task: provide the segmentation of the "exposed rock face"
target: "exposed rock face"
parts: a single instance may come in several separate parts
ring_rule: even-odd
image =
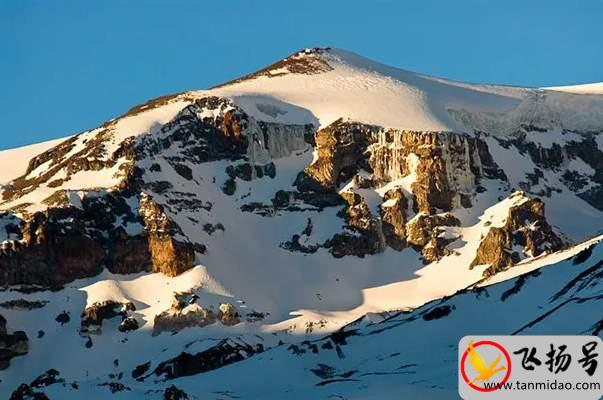
[[[489,265],[488,269],[484,271],[484,276],[490,276],[514,265],[526,256],[534,257],[546,252],[556,251],[562,248],[565,244],[553,231],[545,218],[544,203],[539,199],[526,198],[523,202],[510,208],[505,224],[501,227],[491,227],[486,236],[481,242],[471,267],[478,265]],[[524,196],[519,191],[513,196]]]
[[[11,300],[0,302],[0,307],[9,309],[30,310],[42,308],[48,304],[48,300],[37,300],[31,301],[23,299],[14,299],[16,300]]]
[[[354,255],[362,257],[367,254],[375,254],[384,250],[385,246],[385,240],[381,228],[381,221],[373,216],[363,198],[357,193],[344,192],[340,194],[348,204],[344,211],[344,217],[347,223],[348,232],[339,233],[334,235],[325,245],[335,257],[342,257],[346,255]]]
[[[37,189],[41,185],[47,183],[51,187],[61,186],[64,182],[70,180],[72,175],[81,171],[97,171],[114,166],[120,162],[132,160],[134,153],[132,141],[125,141],[110,155],[105,154],[104,145],[111,137],[110,123],[100,129],[92,139],[86,141],[80,148],[75,145],[81,135],[74,136],[54,147],[32,158],[25,173],[10,183],[2,193],[2,200],[8,201],[13,200]],[[40,166],[47,166],[38,174],[34,174]],[[55,177],[61,171],[65,173],[59,178]]]
[[[336,189],[340,184],[352,178],[360,168],[370,170],[365,154],[366,149],[374,141],[374,137],[379,131],[379,127],[357,123],[345,122],[341,119],[318,131],[315,135],[316,149],[318,157],[313,164],[306,168],[305,173],[315,184],[309,182],[299,190],[327,191]]]
[[[470,206],[470,196],[477,187],[481,177],[505,179],[504,174],[494,162],[488,151],[486,144],[480,139],[461,134],[442,132],[425,132],[386,130],[375,126],[340,120],[317,132],[315,137],[318,157],[315,162],[305,169],[305,174],[316,183],[312,188],[308,182],[305,188],[309,190],[332,190],[351,178],[360,170],[371,172],[376,182],[387,182],[414,174],[416,178],[412,186],[413,193],[416,198],[414,204],[417,211],[428,212],[435,208],[448,211],[457,206]]]
[[[164,212],[162,207],[155,202],[147,195],[143,195],[140,202],[140,207],[139,211],[147,231],[150,256],[154,272],[161,272],[169,276],[175,276],[190,269],[194,263],[195,254],[194,247],[184,237],[180,229]]]
[[[0,314],[0,370],[8,368],[10,363],[10,360],[15,357],[27,354],[29,350],[28,339],[24,331],[16,331],[12,334],[8,333],[6,325],[7,323],[5,318]]]
[[[563,135],[567,135],[573,139],[565,142],[553,143],[547,147],[529,140],[530,132],[539,130],[527,127],[523,127],[521,131],[514,133],[515,138],[508,140],[497,139],[500,144],[506,148],[513,146],[522,154],[527,154],[539,168],[532,174],[527,174],[525,181],[520,184],[521,189],[533,195],[549,197],[554,190],[558,192],[562,189],[546,182],[541,170],[547,170],[562,174],[562,181],[566,187],[597,209],[603,210],[603,150],[599,148],[596,136],[602,134],[595,132],[578,132],[563,130]],[[574,162],[585,165],[585,168],[571,168]],[[539,132],[546,132],[546,129]]]
[[[196,247],[180,234],[179,229],[164,212],[163,208],[143,193],[139,201],[139,216],[134,214],[123,200],[113,195],[84,197],[81,209],[72,206],[48,209],[43,212],[38,212],[20,223],[17,239],[4,244],[0,253],[0,284],[34,284],[52,287],[60,286],[75,279],[93,276],[99,273],[105,265],[113,273],[133,273],[145,271],[161,272],[172,277],[193,267]],[[129,225],[139,226],[140,233],[135,235],[127,234],[122,226],[114,227],[117,217]]]
[[[484,178],[506,181],[506,177],[494,162],[484,141],[477,137],[445,132],[420,132],[385,129],[375,126],[339,120],[315,134],[317,159],[296,179],[296,185],[301,193],[319,194],[326,193],[336,194],[343,183],[351,182],[353,190],[339,193],[348,205],[341,215],[346,219],[348,232],[337,234],[325,244],[335,256],[373,254],[383,250],[386,245],[396,250],[402,250],[408,244],[422,251],[426,261],[433,261],[451,253],[445,247],[453,239],[444,239],[440,235],[443,231],[435,226],[457,226],[459,221],[440,214],[461,207],[470,207],[472,195],[483,190],[479,181]],[[402,189],[395,187],[385,194],[378,215],[372,215],[365,201],[355,190],[360,189],[376,189],[401,179],[410,184],[411,198],[406,198]],[[420,214],[408,227],[409,210]]]
[[[429,262],[437,260],[444,256],[451,254],[446,245],[453,240],[440,237],[445,232],[445,227],[452,227],[460,225],[460,221],[455,217],[448,213],[429,215],[420,213],[407,223],[407,239],[408,243],[417,249],[422,251],[424,259]]]
[[[401,189],[392,189],[385,193],[383,202],[380,207],[383,233],[388,246],[399,251],[406,247],[406,238],[407,234],[406,229],[408,202]]]
[[[36,390],[30,386],[26,384],[21,384],[11,395],[10,400],[49,400],[49,398],[42,392]]]
[[[573,191],[577,191],[579,196],[594,207],[603,211],[603,151],[598,146],[594,136],[589,136],[581,142],[571,142],[567,144],[566,151],[569,156],[581,160],[593,169],[594,175],[586,177],[586,181],[591,181],[595,183],[592,187],[586,183],[583,184],[585,176],[578,176],[570,180],[568,187],[572,188],[571,184],[577,181],[578,185]]]
[[[411,184],[414,197],[414,209],[418,212],[432,212],[436,209],[447,211],[460,206],[467,207],[471,206],[470,198],[479,187],[480,178],[490,178],[505,179],[504,174],[493,161],[484,142],[477,138],[461,134],[442,132],[421,132],[388,130],[379,134],[378,141],[370,147],[370,163],[375,177],[380,181],[390,181],[411,175],[415,175],[415,182]]]
[[[223,325],[230,326],[240,323],[240,317],[235,306],[229,303],[222,303],[219,308],[218,318]]]
[[[113,318],[118,316],[122,318],[122,322],[128,318],[128,312],[134,311],[135,307],[133,303],[121,303],[110,300],[99,302],[93,304],[85,309],[81,317],[81,333],[96,334],[100,334],[104,320]]]
[[[76,279],[95,275],[100,272],[104,253],[102,245],[87,233],[86,226],[80,218],[72,218],[80,213],[76,210],[59,208],[36,213],[29,220],[22,222],[20,229],[21,240],[13,241],[5,246],[0,254],[0,284],[37,284],[53,286]]]

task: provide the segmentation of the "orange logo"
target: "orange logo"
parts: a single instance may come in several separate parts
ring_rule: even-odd
[[[460,371],[464,381],[472,388],[481,392],[489,392],[497,390],[508,380],[511,372],[511,360],[509,354],[503,346],[493,341],[484,340],[476,342],[470,341],[460,361]],[[489,383],[488,387],[484,386],[485,381]],[[476,385],[481,382],[482,386]],[[501,380],[497,381],[501,376]]]

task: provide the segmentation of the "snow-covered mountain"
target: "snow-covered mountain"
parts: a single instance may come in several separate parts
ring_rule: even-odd
[[[421,75],[385,66],[339,49],[306,49],[259,71],[209,90],[187,92],[154,99],[99,127],[64,139],[0,152],[0,336],[0,395],[17,399],[44,394],[50,398],[184,398],[183,389],[190,398],[329,398],[385,398],[403,393],[439,398],[456,397],[455,344],[465,334],[484,333],[601,333],[601,230],[603,215],[603,96],[596,85],[541,89],[467,84]],[[485,325],[480,314],[495,312],[501,317]],[[423,342],[433,346],[433,356],[417,352]]]

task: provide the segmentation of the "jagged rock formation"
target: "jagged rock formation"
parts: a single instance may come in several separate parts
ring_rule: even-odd
[[[409,202],[401,188],[394,187],[384,194],[378,215],[373,215],[361,195],[344,191],[340,193],[348,205],[342,215],[345,219],[351,232],[337,234],[325,244],[335,256],[374,254],[383,250],[386,245],[396,250],[402,250],[408,243],[420,250],[424,247],[423,255],[426,261],[431,262],[449,254],[446,245],[453,240],[440,238],[437,225],[456,226],[460,223],[451,216],[440,217],[438,213],[449,211],[459,207],[471,207],[471,197],[484,189],[480,185],[480,179],[498,179],[505,182],[506,177],[493,160],[486,143],[477,137],[454,133],[401,131],[353,122],[339,120],[316,133],[317,158],[297,179],[296,183],[300,192],[315,193],[335,193],[343,183],[350,181],[356,189],[378,189],[390,183],[405,179],[410,183],[412,210],[419,215],[408,223]]]
[[[193,264],[195,255],[195,248],[184,238],[180,229],[165,213],[162,207],[150,199],[148,195],[143,195],[140,202],[139,212],[147,230],[149,249],[153,272],[161,272],[169,276],[175,276],[191,268]]]
[[[386,192],[383,197],[384,202],[380,206],[381,217],[383,234],[387,245],[396,250],[401,250],[406,247],[407,235],[407,230],[406,226],[408,215],[408,202],[402,190],[398,189],[392,189]]]
[[[0,254],[0,284],[33,284],[57,287],[73,280],[96,275],[105,267],[112,272],[123,274],[150,271],[175,276],[191,268],[197,253],[205,253],[205,245],[190,240],[168,214],[184,210],[210,210],[212,205],[183,193],[173,192],[165,204],[159,204],[151,193],[164,193],[173,186],[170,182],[152,180],[152,173],[161,172],[161,165],[154,163],[147,170],[138,166],[161,154],[176,152],[179,156],[161,156],[177,174],[188,181],[195,180],[190,165],[225,159],[242,163],[228,167],[227,192],[235,193],[237,179],[249,180],[264,176],[275,177],[276,169],[270,158],[285,156],[308,145],[313,126],[259,123],[228,100],[216,97],[205,97],[192,102],[161,128],[156,134],[126,139],[108,156],[106,149],[114,139],[117,119],[96,130],[76,136],[30,160],[26,173],[2,188],[2,197],[12,209],[1,214],[9,240],[2,243]],[[118,170],[119,179],[111,191],[89,190],[79,192],[60,189],[61,185],[81,171],[101,171],[108,169]],[[57,188],[43,203],[46,209],[29,214],[30,203],[13,206],[20,199],[44,185],[50,189]],[[43,167],[47,167],[39,175],[35,174]]]
[[[564,241],[555,234],[545,217],[544,204],[540,199],[525,197],[520,203],[510,208],[505,222],[502,227],[491,227],[481,242],[475,258],[471,264],[471,268],[477,265],[490,265],[484,272],[484,276],[490,276],[512,266],[525,257],[536,257],[545,252],[557,251],[565,245]],[[525,195],[519,192],[512,195],[516,197]]]
[[[347,223],[347,228],[351,231],[335,234],[325,245],[335,257],[342,257],[348,255],[353,255],[362,257],[367,254],[374,254],[383,251],[385,243],[381,229],[381,221],[372,215],[366,203],[361,196],[356,193],[342,192],[342,196],[348,205],[344,211],[343,216]]]
[[[0,257],[0,284],[35,284],[56,287],[76,279],[93,276],[99,273],[104,265],[114,273],[132,273],[144,271],[160,272],[174,276],[192,267],[196,248],[188,240],[174,236],[179,231],[165,214],[160,206],[144,194],[140,201],[140,216],[134,214],[122,198],[110,194],[103,196],[86,196],[81,199],[81,209],[73,206],[46,209],[22,221],[19,227],[19,239],[4,243]],[[122,225],[115,227],[115,222],[118,218],[136,229],[140,234],[128,235]]]
[[[29,350],[28,339],[24,331],[17,331],[11,334],[9,334],[6,327],[7,323],[6,319],[0,314],[0,370],[8,368],[10,364],[10,360],[15,357],[27,354]]]
[[[436,208],[447,212],[456,206],[470,207],[470,197],[473,191],[477,190],[480,177],[505,179],[504,174],[494,162],[485,143],[479,139],[461,134],[442,132],[419,132],[394,130],[353,122],[339,120],[316,133],[317,160],[305,170],[305,174],[318,184],[312,187],[306,183],[308,189],[332,190],[355,175],[362,170],[371,173],[375,181],[383,183],[409,176],[417,175],[411,187],[415,198],[414,206],[417,211],[428,212]]]
[[[455,217],[448,213],[429,215],[422,213],[418,213],[407,225],[407,242],[417,249],[421,250],[424,258],[428,262],[435,261],[446,255],[451,254],[446,245],[455,240],[442,238],[441,234],[445,232],[445,227],[452,227],[460,225],[460,221]]]

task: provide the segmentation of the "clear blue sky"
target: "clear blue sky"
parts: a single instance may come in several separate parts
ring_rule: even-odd
[[[182,90],[206,88],[257,69],[304,47],[331,46],[347,49],[382,62],[410,70],[459,80],[536,86],[603,81],[603,1],[557,0],[452,1],[448,0],[381,0],[371,1],[337,0],[224,1],[136,0],[125,1],[3,0],[0,9],[0,149],[63,136],[93,127],[150,98]]]

